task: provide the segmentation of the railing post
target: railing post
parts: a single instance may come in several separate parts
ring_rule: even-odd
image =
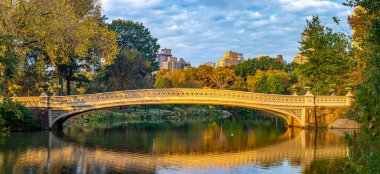
[[[48,95],[44,92],[46,91],[42,91],[41,95],[39,97],[41,98],[40,103],[40,107],[44,108],[48,108]]]
[[[40,101],[40,107],[46,109],[46,113],[49,129],[51,128],[52,119],[51,115],[50,104],[50,97],[46,94],[44,90],[43,90],[40,96],[41,100]]]
[[[314,112],[313,113],[315,114],[315,106],[316,106],[315,101],[315,97],[310,91],[311,88],[309,87],[305,87],[305,88],[307,91],[305,95],[305,109],[304,114],[305,114],[303,119],[305,120],[305,125],[303,126],[309,126],[310,122],[311,119],[313,114],[311,112],[309,111],[314,110]],[[317,124],[315,115],[314,114],[314,123]]]
[[[307,91],[305,95],[305,105],[308,106],[313,106],[311,107],[315,106],[315,104],[314,100],[315,100],[314,96],[310,91],[310,87],[305,87],[305,88]]]
[[[349,92],[346,94],[346,106],[350,106],[352,101],[353,94],[351,92],[352,88],[348,87],[345,89]]]
[[[298,96],[297,91],[297,89],[293,89],[292,92],[293,97],[294,96]]]

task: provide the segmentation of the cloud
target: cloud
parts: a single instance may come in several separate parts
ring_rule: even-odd
[[[282,8],[286,11],[300,11],[308,9],[312,9],[320,11],[324,11],[328,9],[335,8],[343,8],[343,5],[335,2],[324,0],[279,0],[280,4],[282,4]]]
[[[346,0],[254,0],[191,0],[175,1],[153,0],[102,0],[104,14],[108,17],[110,21],[116,18],[129,19],[143,23],[151,32],[152,36],[157,37],[161,48],[171,48],[175,57],[183,57],[186,61],[190,61],[192,65],[199,65],[209,61],[217,62],[217,59],[224,56],[224,52],[230,50],[242,52],[246,58],[256,57],[259,55],[265,55],[274,56],[278,54],[283,54],[285,59],[290,63],[294,56],[298,51],[300,35],[305,26],[307,17],[318,14],[323,22],[329,27],[340,31],[340,26],[336,26],[333,22],[332,17],[336,16],[341,18],[341,24],[346,31],[351,31],[346,23],[346,16],[352,12],[352,9],[340,5]]]
[[[103,9],[109,11],[107,10],[112,10],[112,8],[117,7],[127,7],[135,9],[143,9],[155,7],[162,5],[163,5],[163,1],[161,0],[101,0],[102,6],[103,4]]]

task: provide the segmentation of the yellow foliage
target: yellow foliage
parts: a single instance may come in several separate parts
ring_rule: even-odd
[[[80,87],[76,89],[78,93],[79,94],[83,94],[87,91],[86,90],[84,87]]]

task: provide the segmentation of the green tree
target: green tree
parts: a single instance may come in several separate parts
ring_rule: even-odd
[[[156,59],[156,54],[161,46],[157,43],[158,39],[151,36],[150,31],[141,23],[136,22],[129,20],[124,20],[118,19],[113,21],[107,26],[112,30],[118,33],[119,37],[118,42],[120,47],[130,49],[134,48],[141,53],[142,57],[148,61],[151,67],[151,71],[157,70],[158,66]]]
[[[150,72],[150,64],[142,56],[136,49],[123,48],[120,52],[116,58],[114,63],[106,67],[104,73],[103,82],[105,87],[105,91],[113,91],[133,89],[146,88],[152,86],[153,84],[152,78]]]
[[[283,63],[274,58],[270,58],[269,56],[260,56],[262,57],[249,59],[240,64],[236,65],[234,68],[234,70],[237,76],[240,76],[246,79],[248,75],[249,76],[255,75],[256,71],[259,70],[263,71],[272,70],[282,70],[286,69],[286,65]]]
[[[289,94],[289,90],[291,83],[291,75],[281,70],[274,70],[264,71],[258,70],[254,76],[248,76],[247,79],[247,87],[249,91],[260,93],[281,94]]]
[[[302,34],[301,45],[301,54],[307,57],[307,62],[301,66],[300,73],[302,80],[300,81],[306,81],[310,86],[314,88],[317,95],[322,94],[327,94],[329,90],[330,85],[335,84],[343,93],[344,86],[349,83],[351,83],[346,81],[350,78],[353,62],[351,54],[351,45],[347,37],[342,33],[335,33],[333,30],[322,25],[318,16],[314,16],[311,20],[307,20],[307,24]]]
[[[258,59],[256,58],[252,58],[254,59],[249,59],[242,62],[242,63],[235,66],[234,70],[237,76],[242,76],[240,77],[246,78],[247,76],[251,76],[255,74],[258,68]]]
[[[154,85],[155,88],[171,88],[173,87],[172,82],[171,80],[164,76],[160,77],[158,77],[155,82]]]
[[[275,58],[271,58],[268,56],[262,56],[258,58],[258,62],[257,69],[259,69],[263,71],[272,70],[283,70],[285,68],[285,64],[284,64],[276,59]]]

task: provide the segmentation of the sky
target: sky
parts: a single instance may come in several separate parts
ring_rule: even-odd
[[[197,66],[210,61],[217,62],[218,58],[224,57],[224,53],[230,50],[244,54],[245,59],[257,57],[261,55],[267,55],[273,57],[281,53],[287,62],[291,62],[295,56],[299,51],[300,46],[299,42],[301,34],[306,24],[306,20],[311,18],[314,15],[318,15],[326,26],[332,28],[336,31],[343,32],[348,34],[352,33],[347,23],[347,17],[352,13],[352,9],[342,5],[346,0],[224,0],[101,0],[103,10],[103,14],[107,16],[109,22],[115,19],[122,19],[131,20],[143,23],[150,31],[152,36],[157,38],[161,48],[171,48],[173,56],[190,61],[192,66]],[[334,15],[341,20],[340,25],[336,25],[333,20]]]

